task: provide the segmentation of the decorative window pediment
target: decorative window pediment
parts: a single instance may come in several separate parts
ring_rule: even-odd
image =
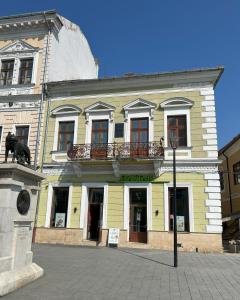
[[[52,110],[51,113],[53,116],[58,115],[76,115],[81,113],[81,109],[78,107],[74,105],[62,105]]]
[[[99,101],[100,102],[96,102],[96,103],[89,106],[85,109],[86,114],[87,113],[91,112],[95,112],[104,111],[104,112],[109,111],[114,111],[115,109],[115,107],[106,103]]]
[[[156,107],[156,104],[146,100],[139,98],[131,102],[126,105],[123,106],[123,108],[125,112],[125,119],[127,119],[128,113],[128,111],[147,110],[151,111],[150,112],[150,117],[153,118],[154,111]]]
[[[0,48],[0,53],[3,54],[21,52],[34,52],[38,50],[38,48],[33,47],[29,44],[23,41],[19,40],[6,46],[1,49]]]
[[[175,97],[177,98],[173,98],[166,100],[160,104],[161,108],[165,109],[166,108],[175,108],[179,107],[180,108],[185,107],[183,108],[189,107],[189,108],[193,106],[193,101],[190,100],[186,98],[180,97]]]
[[[115,107],[109,104],[100,101],[85,108],[86,117],[87,123],[89,119],[89,114],[93,113],[95,114],[100,113],[98,114],[104,113],[108,113],[110,117],[110,120],[114,119],[113,118],[113,112],[115,109]]]

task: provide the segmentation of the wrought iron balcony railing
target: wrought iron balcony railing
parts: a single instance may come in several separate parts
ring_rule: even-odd
[[[69,159],[73,161],[82,160],[90,160],[94,159],[99,160],[125,159],[157,159],[163,158],[164,154],[164,150],[161,142],[157,142],[137,143],[127,142],[129,143],[119,143],[97,144],[74,144],[72,148],[68,151],[68,155]]]

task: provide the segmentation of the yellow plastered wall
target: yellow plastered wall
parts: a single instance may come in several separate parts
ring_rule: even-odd
[[[124,227],[123,223],[124,207],[123,208],[124,200],[124,188],[122,184],[117,185],[113,184],[109,184],[108,191],[108,203],[107,224],[108,228],[115,227],[119,228],[123,228]]]
[[[90,98],[74,99],[64,100],[52,101],[51,104],[50,111],[59,106],[62,105],[70,104],[78,106],[82,111],[78,118],[78,122],[77,143],[81,144],[85,144],[86,121],[84,111],[85,108],[99,101],[107,103],[116,107],[114,114],[114,122],[124,122],[124,117],[123,106],[138,98],[142,98],[156,104],[156,109],[154,115],[154,140],[158,142],[163,135],[164,137],[164,111],[160,108],[160,103],[170,98],[179,97],[185,97],[193,101],[194,104],[190,110],[191,124],[190,123],[191,130],[192,158],[207,157],[207,153],[203,150],[203,146],[207,144],[203,139],[203,133],[206,133],[202,126],[204,120],[201,116],[202,108],[202,102],[203,98],[197,90],[193,92],[185,92],[171,93],[173,92],[158,94],[151,94],[135,96],[120,96],[101,98]],[[51,162],[51,156],[50,152],[53,148],[54,133],[55,125],[55,117],[50,115],[48,128],[46,148],[46,155],[45,162]],[[123,138],[117,138],[115,142],[123,142]]]
[[[181,173],[176,176],[177,183],[191,183],[192,185],[193,202],[194,220],[194,232],[206,232],[206,226],[208,222],[206,218],[207,207],[205,205],[205,200],[207,199],[207,195],[204,190],[207,185],[206,179],[205,181],[203,174],[191,173]],[[164,231],[164,183],[158,184],[153,183],[152,186],[152,229],[157,230]],[[157,181],[168,182],[172,182],[172,173],[166,173],[155,180]],[[155,211],[158,209],[159,213],[156,217]]]
[[[205,216],[207,211],[207,207],[205,207],[205,201],[208,195],[204,192],[204,188],[208,185],[202,174],[193,173],[181,173],[177,175],[177,183],[192,183],[192,184],[194,219],[194,232],[205,232],[206,230],[207,220]],[[123,229],[124,227],[123,221],[124,213],[124,184],[120,183],[109,183],[108,188],[108,198],[107,221],[108,228],[115,227]],[[172,173],[165,173],[154,181],[158,183],[152,183],[152,230],[164,231],[164,182],[172,182]],[[81,195],[81,186],[82,184],[77,176],[49,176],[48,180],[53,183],[58,182],[65,182],[72,183],[73,187],[72,193],[71,218],[71,228],[79,228],[80,224]],[[40,199],[38,215],[38,226],[44,226],[46,213],[48,192],[48,185],[45,180],[42,185],[42,189]],[[98,182],[111,181],[111,176],[107,177],[103,175],[98,177]],[[81,181],[86,182],[92,181],[93,176],[89,176],[81,179]],[[158,215],[154,214],[157,209],[159,211]],[[74,208],[77,208],[76,213],[74,213]]]

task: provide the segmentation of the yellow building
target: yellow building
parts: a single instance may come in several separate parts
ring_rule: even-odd
[[[32,156],[32,162],[34,161],[36,167],[38,161],[39,147],[41,140],[42,118],[42,114],[44,110],[44,83],[51,81],[58,81],[76,79],[92,79],[98,77],[98,67],[86,39],[78,26],[60,15],[55,11],[46,11],[42,12],[31,13],[2,17],[0,17],[0,162],[4,161],[5,143],[5,139],[8,132],[14,133],[18,138],[19,142],[23,143],[29,146]]]
[[[47,178],[43,183],[39,203],[35,242],[84,245],[92,244],[107,245],[109,228],[116,228],[120,229],[119,246],[169,249],[173,248],[172,175],[173,168],[172,159],[173,152],[170,146],[170,136],[178,137],[178,146],[176,151],[177,165],[177,216],[178,240],[182,245],[182,249],[188,251],[222,251],[222,227],[219,177],[214,89],[223,71],[223,67],[144,75],[137,75],[114,78],[52,82],[47,84],[48,96],[45,114],[45,136],[42,143],[42,169]]]
[[[240,136],[239,134],[235,137],[219,151],[219,159],[223,162],[219,168],[220,171],[221,187],[222,215],[223,215],[223,227],[224,229],[223,234],[223,238],[227,240],[239,238],[239,230],[240,208]]]

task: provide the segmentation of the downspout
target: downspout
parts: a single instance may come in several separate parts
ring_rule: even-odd
[[[43,16],[47,25],[48,29],[48,34],[45,52],[44,66],[43,73],[42,91],[41,96],[41,100],[38,118],[38,125],[36,141],[35,147],[34,166],[34,170],[37,170],[38,149],[40,141],[40,134],[42,117],[43,105],[46,92],[45,78],[46,76],[47,58],[48,54],[49,42],[51,31],[51,29],[47,21],[46,17],[45,12],[43,12]],[[35,242],[35,237],[37,224],[39,207],[40,196],[40,192],[39,190],[36,208],[35,219],[33,232],[32,241]],[[43,168],[43,166],[42,168],[45,153],[46,135],[45,136],[44,134],[42,161],[41,166],[41,172]],[[48,120],[49,102],[48,105],[47,111],[46,120]],[[47,121],[45,126],[45,134],[46,134],[47,130],[46,128],[49,122]]]
[[[38,152],[38,150],[40,142],[41,124],[42,121],[43,107],[45,95],[45,88],[46,74],[47,62],[49,46],[50,35],[51,33],[51,28],[48,23],[46,17],[45,12],[43,12],[43,16],[45,20],[46,24],[48,28],[48,33],[46,46],[45,51],[45,55],[43,73],[43,79],[42,86],[41,99],[38,117],[38,123],[36,141],[35,146],[34,165],[34,170],[38,169],[37,168]]]
[[[229,199],[230,201],[230,212],[232,216],[232,203],[231,188],[230,182],[229,169],[229,160],[228,155],[227,157],[223,151],[222,153],[225,158],[226,158],[227,166],[228,182]]]

